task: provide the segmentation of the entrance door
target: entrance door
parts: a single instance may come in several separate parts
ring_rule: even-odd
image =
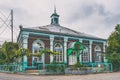
[[[95,52],[95,53],[94,57],[95,55],[94,59],[95,57],[95,62],[101,62],[102,61],[101,57],[101,53],[99,52]]]
[[[102,62],[102,61],[101,57],[102,59],[101,51],[101,47],[98,45],[96,45],[94,51],[95,52],[94,55],[94,61],[97,62]]]
[[[73,65],[77,63],[77,58],[75,54],[73,54],[69,56],[69,65]]]

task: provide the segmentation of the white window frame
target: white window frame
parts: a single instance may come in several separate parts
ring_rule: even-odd
[[[89,62],[89,49],[86,45],[85,48],[83,55],[82,53],[82,62],[85,63]]]
[[[44,50],[44,44],[42,40],[38,39],[34,41],[32,45],[32,53],[35,54],[35,48],[36,50],[37,48],[37,52],[41,51],[40,50],[40,48],[41,46]],[[45,62],[43,61],[44,59],[44,55],[42,55],[40,59],[40,57],[37,57],[33,56],[32,59],[33,63],[34,61],[40,63],[41,62]],[[42,44],[41,45],[39,48],[37,44],[38,43]],[[35,44],[36,46],[36,48],[34,47]],[[35,59],[36,59],[36,60],[35,61]]]
[[[61,53],[59,54],[54,55],[54,61],[57,62],[63,62],[63,57],[64,59],[63,52],[63,45],[60,43],[55,43],[54,47],[54,51],[57,52]],[[58,48],[58,50],[59,51],[55,50],[56,45],[60,45],[60,52]]]

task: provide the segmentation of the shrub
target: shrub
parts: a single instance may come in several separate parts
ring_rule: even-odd
[[[113,71],[120,71],[120,54],[116,53],[114,53],[110,55],[107,55],[108,62],[112,63],[113,67]]]

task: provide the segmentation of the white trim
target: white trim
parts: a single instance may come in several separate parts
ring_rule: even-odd
[[[32,44],[32,52],[34,55],[34,50],[35,50],[33,46],[34,44],[38,42],[39,42],[42,46],[44,50],[45,45],[43,41],[39,39],[35,40]],[[44,53],[41,57],[41,61],[39,62],[43,62],[44,65],[45,61],[45,57]],[[32,57],[32,62],[33,62],[35,58],[39,58],[37,57]]]
[[[50,50],[53,51],[53,47],[54,35],[50,35]],[[53,61],[53,55],[51,53],[50,58],[50,63],[54,62]]]
[[[89,47],[87,46],[85,46],[86,48],[82,56],[83,60],[83,63],[89,62]],[[87,54],[87,55],[86,56],[86,54]],[[85,59],[84,60],[84,58],[85,58]]]
[[[68,37],[64,37],[64,63],[67,63],[67,45]]]
[[[24,33],[23,35],[22,33],[23,41],[23,46],[21,46],[25,49],[29,48],[28,47],[28,41],[29,33]],[[27,66],[27,56],[23,56],[23,64],[24,62],[23,67],[26,68]]]
[[[79,57],[80,63],[82,62],[82,55],[81,53]],[[78,40],[82,43],[84,41],[81,39]]]
[[[99,39],[101,40],[97,39],[99,40],[97,40],[93,38],[93,39],[84,38],[80,37],[76,37],[66,36],[61,35],[61,37],[68,37],[69,40],[69,38],[74,39],[78,39],[79,40],[80,39],[90,41],[92,40],[94,42],[101,42],[102,43],[107,41],[104,40]],[[54,34],[41,33],[35,32],[37,33],[33,32],[28,32],[26,33],[33,34],[42,35],[46,36],[50,36],[59,37],[59,35],[54,35],[56,34],[52,35]]]
[[[54,46],[54,52],[56,49],[55,50],[56,45],[60,45],[61,48],[58,49],[61,49],[62,47],[62,52],[59,53],[61,54],[57,54],[53,56],[57,59],[54,60],[57,62],[63,62],[63,57],[64,59],[63,54],[64,56],[63,49],[63,45],[60,43],[55,43]],[[55,51],[57,52],[61,51],[59,50],[60,51]]]
[[[93,41],[91,41],[93,40],[89,41],[89,45],[90,57],[90,62],[92,62],[92,45]]]

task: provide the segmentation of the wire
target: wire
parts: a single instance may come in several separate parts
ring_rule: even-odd
[[[7,18],[6,16],[6,20],[3,20],[0,16],[0,20],[1,19],[3,23],[0,27],[0,28],[3,27],[4,23],[5,25],[8,20],[10,16],[10,13]]]
[[[5,16],[3,17],[7,19],[5,21],[1,16],[0,19],[3,23],[4,24],[0,25],[0,29],[1,27],[2,29],[3,25],[7,25],[6,26],[2,31],[1,33],[0,31],[0,35],[4,33],[5,32],[7,27],[10,29],[11,29],[10,24],[11,23],[10,20],[7,24],[7,20],[8,21],[11,14],[11,13],[6,17],[0,10],[0,14],[3,16]],[[12,27],[17,30],[13,30],[14,33],[16,34],[14,34],[17,38],[17,33],[18,29],[16,27]]]
[[[1,17],[0,18],[4,23],[8,28],[10,26],[7,24],[6,23]]]
[[[1,10],[0,13],[6,18],[7,18],[2,12]]]
[[[7,30],[6,27],[7,29],[7,25],[0,34],[1,36],[3,32],[4,33],[5,30]]]

